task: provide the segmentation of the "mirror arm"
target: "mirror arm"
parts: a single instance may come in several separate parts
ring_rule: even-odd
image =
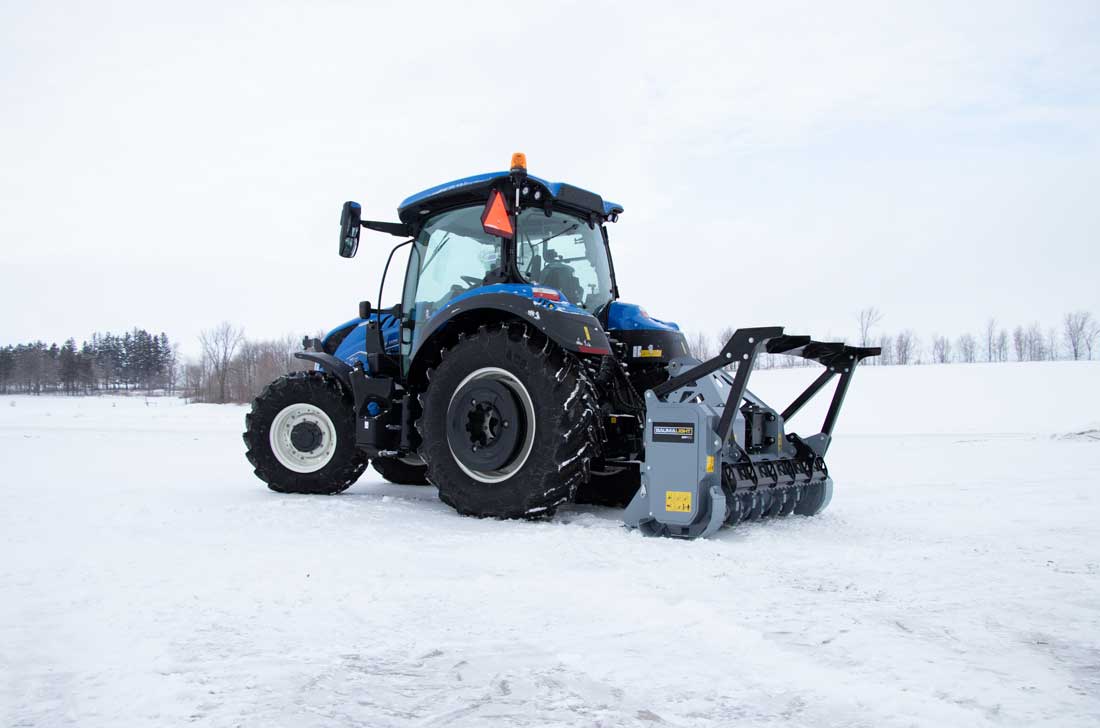
[[[360,220],[360,226],[374,231],[381,232],[400,237],[408,237],[412,236],[411,230],[409,226],[403,223],[394,223],[364,220]]]

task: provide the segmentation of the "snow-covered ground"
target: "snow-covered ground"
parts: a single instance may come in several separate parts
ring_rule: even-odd
[[[245,408],[141,399],[0,397],[0,726],[208,725],[213,726],[585,725],[598,726],[1084,726],[1100,724],[1100,443],[1088,436],[1057,437],[1100,427],[1100,363],[867,368],[856,377],[829,462],[839,489],[823,516],[743,526],[706,541],[649,540],[621,527],[616,510],[574,507],[541,524],[461,519],[436,499],[434,489],[383,485],[372,473],[341,497],[276,496],[250,474],[239,437]],[[753,389],[770,398],[814,376],[809,370],[757,374]]]

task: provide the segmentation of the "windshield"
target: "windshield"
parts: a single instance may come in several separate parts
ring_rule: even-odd
[[[593,313],[612,299],[612,285],[606,249],[601,230],[598,226],[590,227],[586,221],[560,212],[554,212],[548,217],[543,210],[530,208],[520,212],[518,224],[517,266],[522,277],[530,283],[558,290],[571,302]]]

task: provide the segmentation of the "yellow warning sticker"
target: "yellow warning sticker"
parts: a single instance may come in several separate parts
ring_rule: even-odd
[[[705,473],[713,473],[715,466],[715,457],[711,455],[706,456],[706,460]]]
[[[663,349],[641,349],[639,354],[640,358],[658,358],[662,357],[663,353]]]
[[[666,491],[666,512],[676,512],[689,513],[692,509],[692,492],[688,491]]]

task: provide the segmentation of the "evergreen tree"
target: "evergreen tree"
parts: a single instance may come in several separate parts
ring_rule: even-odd
[[[80,368],[75,340],[70,337],[59,350],[57,358],[58,364],[58,376],[64,391],[71,394],[75,391]]]
[[[4,347],[0,348],[0,393],[6,393],[11,383],[15,369],[15,348],[9,345]]]
[[[120,378],[125,388],[129,390],[129,386],[133,380],[133,371],[134,343],[132,333],[126,332],[123,336],[119,348],[119,366]]]
[[[160,354],[158,364],[158,369],[165,387],[170,392],[173,390],[175,382],[175,375],[177,363],[175,350],[166,334],[167,333],[161,332],[158,338]]]
[[[95,387],[95,374],[94,369],[95,353],[93,348],[86,340],[82,345],[79,355],[79,362],[78,377],[82,391],[87,392],[91,390]]]

